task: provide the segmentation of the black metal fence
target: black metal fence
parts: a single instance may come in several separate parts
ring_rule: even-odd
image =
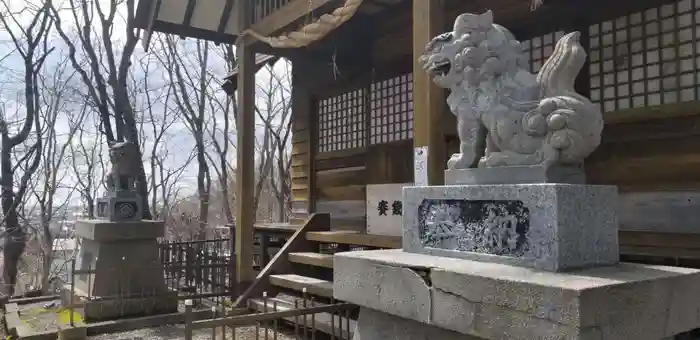
[[[211,339],[229,339],[250,338],[270,340],[285,339],[310,340],[320,339],[347,340],[351,339],[354,331],[354,323],[351,319],[351,315],[359,308],[355,305],[347,303],[337,303],[333,301],[329,304],[318,303],[305,295],[300,299],[296,299],[291,306],[278,305],[278,300],[274,298],[268,299],[265,293],[260,302],[263,306],[262,311],[257,313],[227,316],[222,312],[219,317],[215,313],[214,319],[194,321],[192,300],[185,300],[185,340],[190,340],[203,335]],[[245,333],[253,333],[253,337],[241,336]]]
[[[166,279],[171,289],[178,291],[185,299],[195,299],[219,297],[226,297],[235,298],[236,290],[236,266],[235,255],[229,251],[229,245],[230,239],[216,239],[210,240],[180,242],[160,241],[160,257],[164,267]]]

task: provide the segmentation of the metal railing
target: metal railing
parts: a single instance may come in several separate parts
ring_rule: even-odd
[[[262,312],[241,315],[216,317],[217,313],[223,315],[223,311],[212,308],[215,316],[213,319],[195,321],[193,311],[193,300],[185,300],[185,340],[192,340],[196,332],[203,332],[214,340],[236,339],[238,330],[251,327],[256,339],[275,340],[279,338],[287,339],[292,338],[299,340],[313,340],[322,335],[331,339],[351,339],[353,331],[351,327],[351,314],[358,308],[355,304],[341,303],[319,304],[304,293],[302,299],[295,299],[293,306],[280,306],[277,299],[269,299],[265,292],[259,301],[262,305]],[[325,329],[319,329],[322,324]]]
[[[160,243],[160,258],[163,264],[167,284],[172,289],[184,294],[186,298],[206,298],[227,296],[234,299],[236,292],[236,273],[235,254],[230,253],[230,239],[217,239],[213,240],[207,240],[183,242],[172,242],[164,241]]]

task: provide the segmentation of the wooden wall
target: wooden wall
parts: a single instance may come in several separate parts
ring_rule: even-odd
[[[380,143],[372,139],[374,135],[371,125],[372,115],[368,113],[371,108],[372,84],[378,84],[385,80],[400,78],[402,83],[393,85],[392,91],[400,87],[407,92],[409,79],[405,76],[411,69],[410,59],[405,58],[378,65],[374,70],[370,66],[375,62],[371,59],[364,64],[355,62],[339,65],[341,77],[336,76],[321,75],[314,81],[317,85],[313,95],[318,106],[314,120],[324,125],[322,115],[344,115],[337,110],[353,110],[360,113],[364,117],[359,120],[355,116],[337,120],[340,125],[350,124],[355,128],[360,126],[356,134],[352,135],[351,141],[320,141],[315,155],[313,192],[315,211],[332,213],[332,229],[357,230],[363,231],[366,227],[366,185],[371,184],[400,183],[413,182],[412,149],[412,140],[405,135],[407,131],[407,122],[404,122],[403,139]],[[359,92],[364,99],[358,102],[356,97]],[[408,103],[402,103],[400,107],[408,110]],[[345,105],[337,101],[354,103]]]
[[[330,212],[334,229],[362,229],[365,215],[365,179],[367,175],[367,171],[363,148],[353,149],[353,150],[334,152],[328,152],[318,155],[315,162],[316,168],[316,182],[314,188],[316,200],[316,212]]]

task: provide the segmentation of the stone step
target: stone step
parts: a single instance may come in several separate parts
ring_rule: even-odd
[[[313,325],[310,314],[306,318],[306,325],[319,331],[333,336],[338,339],[351,339],[356,325],[356,321],[342,316],[335,315],[333,321],[330,321],[332,317],[330,313],[320,313],[313,316]],[[295,306],[293,301],[295,297],[287,296],[280,297],[268,298],[264,300],[261,298],[252,299],[248,300],[248,308],[258,312],[263,312],[284,311],[293,310]],[[301,336],[304,321],[303,317],[288,317],[283,319],[284,321],[301,326],[298,331]],[[326,304],[310,301],[306,303],[308,307],[315,306],[322,306]],[[298,299],[298,308],[302,308],[302,304],[301,299]]]
[[[299,253],[289,253],[289,261],[293,263],[305,264],[318,267],[329,268],[333,269],[333,254],[325,254],[309,252],[301,252]]]
[[[321,232],[308,232],[306,235],[307,240],[315,241],[323,243],[330,243],[354,245],[381,248],[397,249],[402,247],[402,238],[396,236],[376,235],[358,232],[356,231],[323,231]]]
[[[278,275],[269,275],[270,283],[276,286],[293,290],[301,293],[305,287],[309,294],[328,298],[333,298],[333,286],[332,282],[304,276],[293,274],[278,274]]]

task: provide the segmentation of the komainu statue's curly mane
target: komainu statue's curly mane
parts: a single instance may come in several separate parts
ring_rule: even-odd
[[[419,60],[437,85],[452,90],[447,102],[452,112],[457,116],[461,141],[460,154],[455,154],[448,165],[452,168],[462,168],[475,166],[542,165],[549,166],[554,164],[579,165],[599,144],[603,126],[602,115],[598,107],[587,98],[577,93],[574,88],[574,81],[585,62],[586,54],[579,42],[579,32],[567,34],[559,40],[552,54],[537,75],[531,73],[520,42],[506,28],[493,23],[493,17],[490,11],[480,15],[464,14],[457,18],[452,32],[445,33],[435,38],[426,46],[426,50]],[[480,145],[486,145],[483,152],[474,149]],[[478,137],[487,140],[474,140]],[[476,130],[484,132],[481,136]]]

